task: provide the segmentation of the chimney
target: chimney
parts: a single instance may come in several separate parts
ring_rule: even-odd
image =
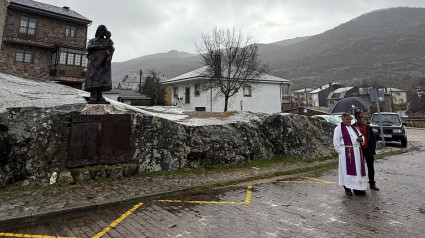
[[[70,7],[66,6],[63,6],[63,9],[68,10],[70,10]]]

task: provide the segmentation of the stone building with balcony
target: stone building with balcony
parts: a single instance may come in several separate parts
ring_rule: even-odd
[[[292,102],[294,106],[294,107],[307,106],[312,106],[311,100],[311,96],[310,92],[314,90],[311,88],[305,88],[303,89],[297,90],[293,92],[292,93]]]
[[[85,80],[87,68],[86,46],[87,40],[87,29],[91,22],[90,20],[67,7],[59,7],[30,0],[0,0],[0,72],[31,78],[48,79],[77,88],[81,88]]]

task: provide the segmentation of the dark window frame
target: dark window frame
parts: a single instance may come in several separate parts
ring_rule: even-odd
[[[28,50],[16,49],[15,54],[15,62],[18,62],[30,64],[34,63],[35,53],[33,50]],[[21,57],[18,61],[17,55],[18,57],[18,53],[22,54],[22,59]],[[29,54],[31,58],[28,60],[27,61],[27,57]]]
[[[176,87],[173,87],[173,94],[174,98],[178,98],[178,87],[174,86]]]
[[[66,24],[65,31],[65,37],[72,38],[76,38],[77,34],[77,28],[73,26],[67,25]]]
[[[194,96],[199,97],[200,95],[200,83],[196,83],[194,86]]]
[[[59,51],[59,57],[58,64],[61,65],[70,66],[87,68],[88,61],[87,56],[87,54],[80,52],[82,51],[69,49],[64,49]],[[68,62],[70,61],[70,54],[72,54],[73,55],[72,60],[72,62]],[[80,60],[75,60],[78,58]]]
[[[37,29],[38,23],[36,18],[26,16],[22,16],[20,17],[19,26],[19,33],[22,34],[33,36],[35,36],[37,32]],[[30,23],[34,23],[34,27],[32,27],[31,28]],[[25,23],[25,25],[22,25],[24,19]],[[32,30],[32,33],[30,33],[30,30]]]
[[[243,88],[243,96],[246,97],[252,97],[252,87],[249,85],[244,85]]]

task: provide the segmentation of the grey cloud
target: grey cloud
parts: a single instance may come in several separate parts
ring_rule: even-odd
[[[195,53],[195,42],[200,42],[201,33],[209,33],[214,27],[229,28],[235,27],[242,30],[243,34],[250,34],[256,42],[269,43],[295,37],[317,34],[330,29],[360,15],[377,9],[400,6],[425,7],[425,1],[419,0],[358,0],[354,1],[342,0],[206,0],[114,0],[92,0],[88,1],[74,0],[37,0],[43,2],[59,6],[68,6],[93,21],[93,25],[89,27],[89,38],[93,37],[97,25],[105,24],[112,33],[112,38],[117,48],[113,61],[123,61],[149,54],[177,50]]]

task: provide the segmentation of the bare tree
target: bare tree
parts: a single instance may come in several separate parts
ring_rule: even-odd
[[[211,34],[203,34],[201,45],[196,45],[197,50],[202,58],[202,64],[206,66],[205,77],[211,79],[207,82],[202,84],[202,90],[216,90],[224,97],[225,103],[224,111],[227,111],[229,98],[236,94],[240,88],[246,85],[253,88],[259,76],[267,72],[269,67],[265,64],[262,64],[258,55],[258,45],[252,42],[252,37],[248,35],[244,37],[241,31],[236,31],[235,28],[226,30],[215,28]]]

